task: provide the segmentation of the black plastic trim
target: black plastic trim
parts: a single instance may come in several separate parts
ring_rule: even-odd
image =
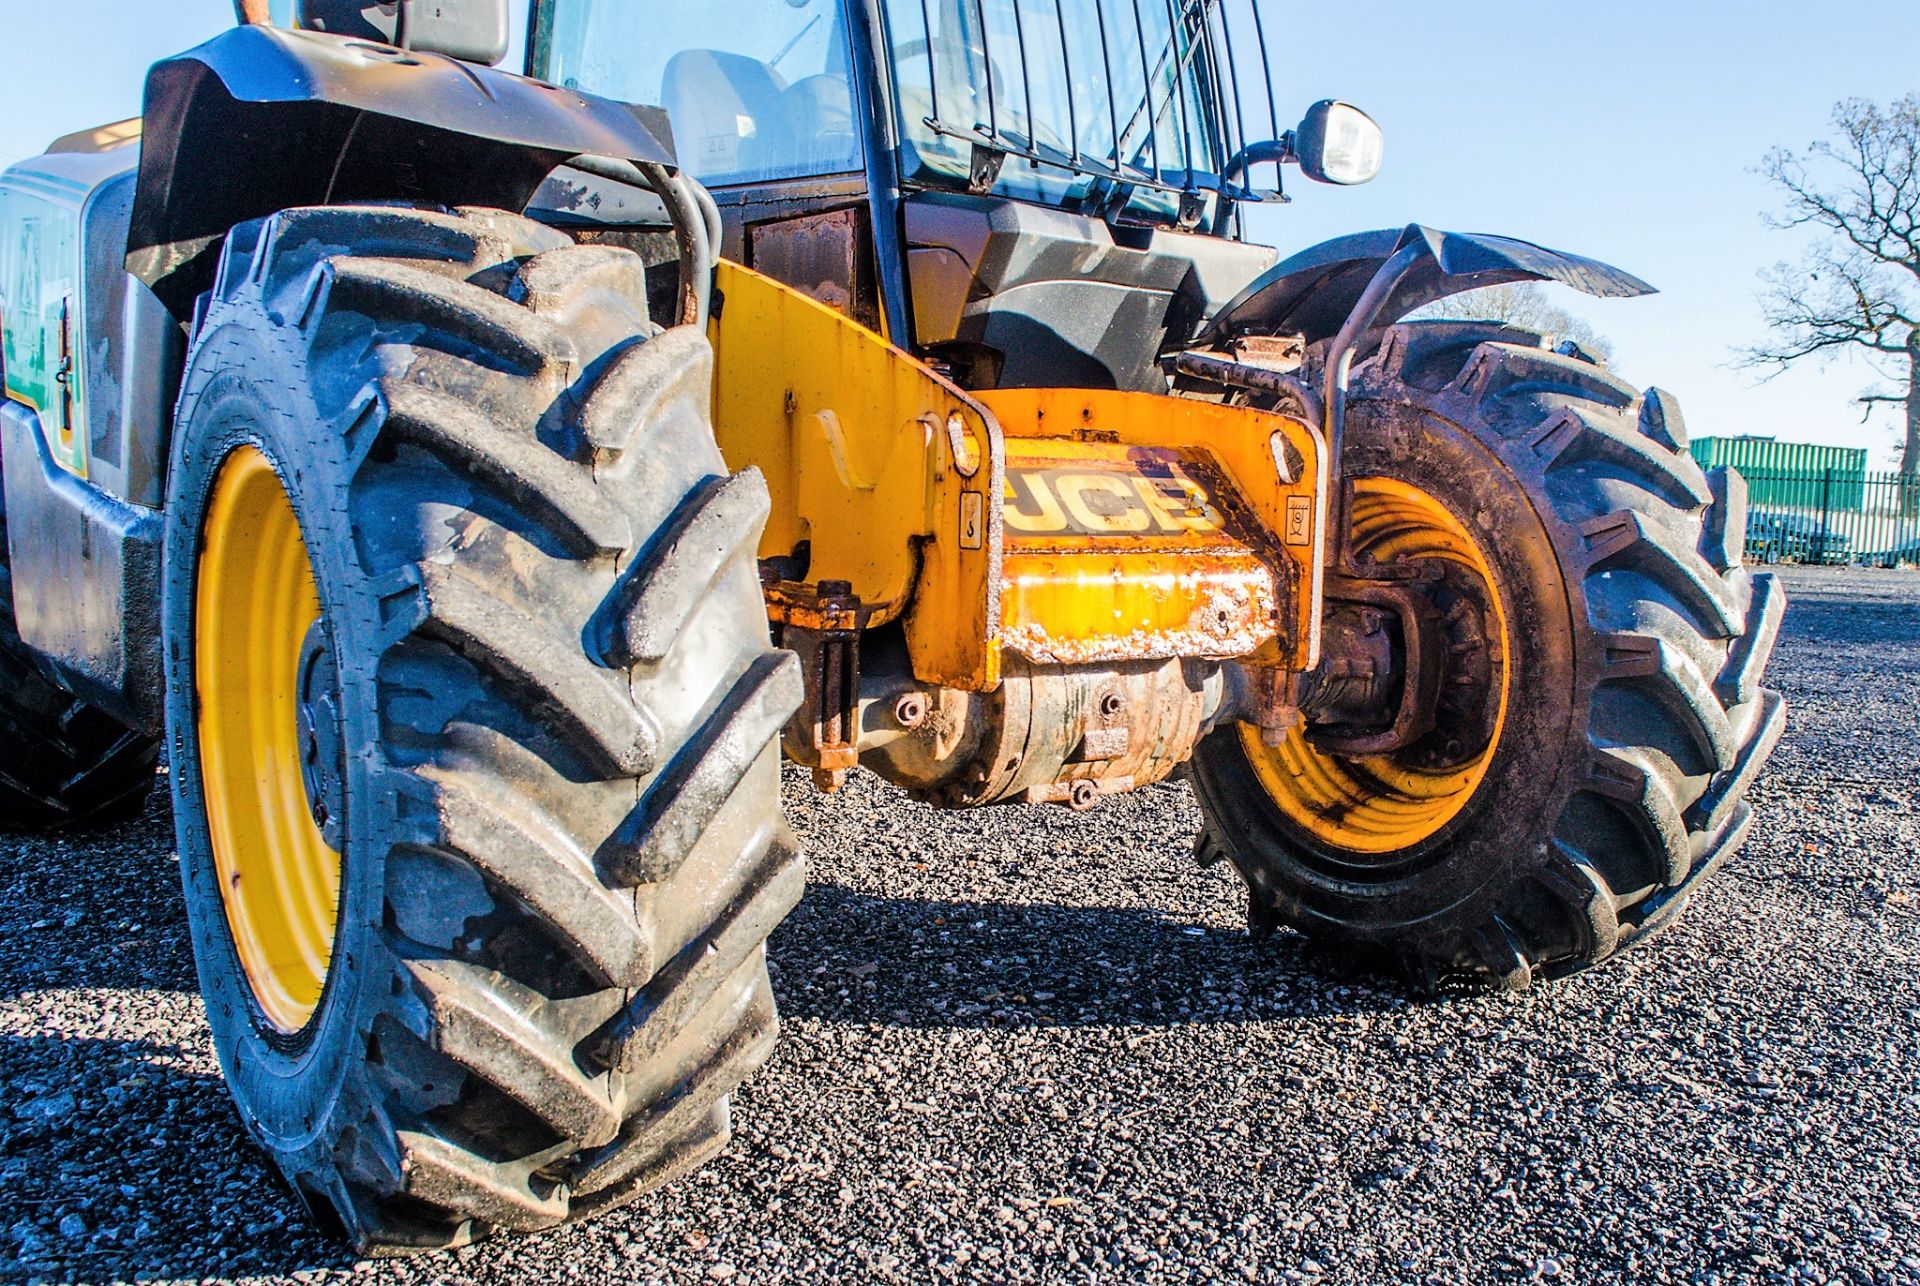
[[[675,161],[666,115],[661,109],[623,104],[445,57],[321,34],[247,25],[155,66],[148,76],[141,164],[128,247],[128,267],[184,321],[195,299],[210,284],[220,242],[233,225],[289,207],[392,200],[521,210],[549,172],[573,156],[586,154],[672,166]]]

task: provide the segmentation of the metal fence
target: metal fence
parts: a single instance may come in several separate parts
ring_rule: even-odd
[[[1746,559],[1754,563],[1796,562],[1813,564],[1920,567],[1920,479],[1896,473],[1877,474],[1828,469],[1802,472],[1741,470],[1748,483],[1750,506],[1745,539]]]

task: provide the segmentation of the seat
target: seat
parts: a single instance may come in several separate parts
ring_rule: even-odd
[[[859,168],[860,160],[857,132],[854,123],[851,85],[845,75],[830,72],[804,77],[783,93],[784,118],[795,150],[783,159],[792,166],[791,173],[817,176]]]
[[[762,177],[768,170],[789,170],[794,152],[783,97],[788,85],[769,65],[747,56],[714,50],[687,50],[673,56],[663,73],[662,102],[669,113],[680,164],[704,182],[735,177]]]

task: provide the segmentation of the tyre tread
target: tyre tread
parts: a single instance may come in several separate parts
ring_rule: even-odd
[[[300,331],[299,351],[348,391],[333,428],[348,442],[348,486],[383,503],[464,509],[462,530],[427,557],[376,566],[377,541],[356,548],[378,613],[376,675],[409,701],[398,737],[376,773],[402,822],[389,851],[382,942],[394,985],[363,1036],[369,1056],[341,1092],[329,1148],[279,1158],[295,1188],[335,1212],[364,1251],[458,1245],[495,1229],[531,1231],[590,1214],[608,1201],[575,1201],[582,1176],[622,1170],[622,1200],[703,1162],[724,1143],[728,1095],[763,1060],[776,1027],[762,944],[803,887],[801,858],[779,815],[773,738],[799,700],[791,656],[770,649],[753,563],[766,490],[757,477],[714,482],[720,460],[708,420],[711,348],[688,327],[661,331],[647,318],[645,265],[627,249],[576,245],[557,231],[504,212],[361,207],[284,213],[235,231],[207,326],[226,324],[239,309]],[[703,648],[677,680],[715,685],[690,726],[653,698],[631,661],[598,655],[593,631],[619,585],[636,586],[629,608],[675,607],[671,620],[637,630],[658,660],[698,621]],[[674,856],[606,879],[597,854],[630,816],[651,817],[670,830]],[[584,1057],[589,1041],[641,994],[653,1001],[647,1049],[611,1070]],[[692,816],[666,799],[674,781],[715,784],[713,807]],[[421,453],[445,465],[458,496],[434,494],[439,471],[417,469]],[[685,934],[716,958],[690,967]],[[727,834],[705,831],[724,810]]]
[[[1578,352],[1549,352],[1539,338],[1493,323],[1436,322],[1395,325],[1354,375],[1355,402],[1379,399],[1463,425],[1522,479],[1559,549],[1575,617],[1575,656],[1586,729],[1575,726],[1569,753],[1587,764],[1535,860],[1509,861],[1468,901],[1402,922],[1303,885],[1288,863],[1237,837],[1257,821],[1246,803],[1209,784],[1205,741],[1196,773],[1205,820],[1196,855],[1231,860],[1249,885],[1249,927],[1257,939],[1283,923],[1403,954],[1427,975],[1463,974],[1511,988],[1609,959],[1666,925],[1709,873],[1737,849],[1752,822],[1745,795],[1780,736],[1785,703],[1760,684],[1781,623],[1785,599],[1775,578],[1742,568],[1746,491],[1736,473],[1695,464],[1680,407],[1663,389],[1637,390]],[[1261,841],[1286,847],[1284,832]]]

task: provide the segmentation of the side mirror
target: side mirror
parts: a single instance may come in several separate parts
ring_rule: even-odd
[[[296,0],[295,25],[300,28],[365,39],[489,66],[496,64],[506,55],[509,37],[509,0]]]
[[[1384,138],[1378,125],[1360,109],[1336,100],[1323,100],[1311,106],[1293,136],[1293,150],[1304,174],[1314,181],[1342,185],[1364,184],[1374,178],[1380,170]]]

